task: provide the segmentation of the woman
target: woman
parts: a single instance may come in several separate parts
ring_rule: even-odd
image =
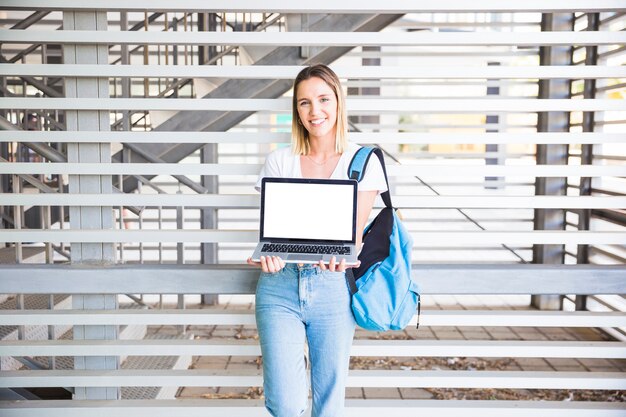
[[[345,277],[345,259],[338,263],[333,258],[328,265],[321,262],[313,265],[287,264],[278,257],[262,258],[260,262],[253,262],[249,257],[248,264],[260,266],[262,270],[256,293],[256,317],[263,359],[265,403],[268,410],[274,417],[294,417],[303,414],[307,407],[308,395],[304,357],[304,340],[308,341],[311,373],[312,417],[342,416],[345,396],[345,386],[355,325],[350,306],[350,296]],[[279,149],[268,155],[256,186],[259,191],[262,177],[319,178],[348,179],[347,169],[352,157],[359,147],[347,142],[347,119],[343,92],[338,78],[332,70],[324,65],[319,64],[304,68],[294,80],[292,110],[292,146]],[[357,248],[361,247],[361,236],[378,193],[387,189],[382,169],[378,160],[371,160],[364,177],[358,186],[357,215]]]

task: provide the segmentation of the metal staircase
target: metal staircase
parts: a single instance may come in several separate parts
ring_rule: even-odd
[[[184,111],[177,113],[154,129],[158,131],[226,131],[250,116],[254,112],[217,112],[213,111],[201,112]],[[247,56],[261,55],[252,65],[303,65],[309,63],[330,63],[351,50],[353,48],[310,47],[305,55],[302,47],[277,47],[271,50],[251,51],[249,47],[246,52]],[[202,98],[279,98],[292,87],[292,80],[275,80],[259,79],[251,80],[231,79],[223,82]],[[309,27],[308,31],[340,31],[344,32],[367,31],[379,31],[398,19],[403,15],[351,15],[314,15],[307,18],[314,21]],[[130,156],[134,162],[178,162],[204,145],[198,144],[151,144],[149,145],[132,145]],[[124,191],[128,192],[136,188],[137,178],[126,178],[124,184]],[[117,161],[123,160],[121,151],[112,157]],[[297,17],[293,17],[288,21],[298,21]]]

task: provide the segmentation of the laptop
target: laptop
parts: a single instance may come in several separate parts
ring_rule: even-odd
[[[261,256],[278,256],[288,263],[317,263],[321,260],[328,264],[334,255],[337,263],[346,258],[346,265],[356,265],[358,258],[356,250],[357,184],[356,180],[274,178],[266,177],[262,179],[260,217],[260,240],[252,256],[252,260],[259,261]]]

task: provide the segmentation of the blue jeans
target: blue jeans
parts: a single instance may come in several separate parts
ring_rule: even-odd
[[[345,384],[349,366],[350,352],[355,327],[355,323],[350,306],[350,297],[344,272],[321,271],[317,266],[288,264],[278,273],[261,273],[256,292],[256,318],[263,359],[265,406],[273,417],[295,417],[304,413],[308,406],[308,386],[304,358],[304,341],[308,341],[311,370],[312,417],[333,417],[342,415],[345,401]]]

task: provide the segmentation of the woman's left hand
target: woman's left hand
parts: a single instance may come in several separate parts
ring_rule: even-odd
[[[359,267],[360,261],[357,265],[351,266],[347,266],[344,258],[337,264],[335,255],[333,256],[330,261],[328,265],[327,265],[321,261],[319,262],[319,266],[322,271],[328,270],[332,272],[345,272],[346,268]]]

